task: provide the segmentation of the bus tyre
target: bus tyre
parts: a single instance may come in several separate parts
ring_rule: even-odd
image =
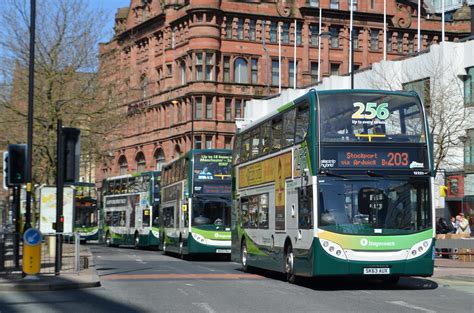
[[[286,248],[285,255],[285,271],[286,277],[288,282],[292,284],[296,283],[297,278],[295,274],[294,273],[294,256],[291,244],[288,244]]]
[[[112,247],[112,243],[111,238],[109,231],[108,233],[107,231],[105,239],[105,243],[107,247]]]
[[[139,234],[137,233],[135,233],[134,238],[134,248],[137,249],[139,248],[139,241],[140,243]]]
[[[249,272],[248,259],[248,253],[247,249],[246,242],[247,241],[243,240],[241,246],[241,260],[242,268],[243,272]]]
[[[186,258],[186,257],[183,252],[183,250],[184,244],[182,239],[180,236],[179,243],[179,253],[178,251],[179,257],[183,260],[187,259]]]

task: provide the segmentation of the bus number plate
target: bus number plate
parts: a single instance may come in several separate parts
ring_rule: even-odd
[[[229,249],[216,249],[216,253],[231,253],[231,250]]]
[[[364,274],[367,275],[377,275],[390,274],[390,268],[364,268]]]

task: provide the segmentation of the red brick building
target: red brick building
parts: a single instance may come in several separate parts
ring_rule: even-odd
[[[231,148],[236,118],[243,117],[244,101],[278,93],[279,78],[279,50],[277,28],[281,26],[281,88],[293,88],[294,43],[296,39],[297,87],[307,86],[317,82],[319,44],[321,60],[321,76],[347,73],[349,66],[349,0],[296,0],[292,1],[262,0],[131,0],[130,7],[121,9],[116,14],[115,34],[110,42],[101,45],[101,73],[109,101],[114,101],[127,114],[120,139],[112,141],[107,148],[110,156],[97,167],[97,181],[104,177],[159,168],[161,164],[194,147],[199,148]],[[353,25],[356,36],[354,43],[354,68],[363,68],[383,58],[383,1],[354,1]],[[417,8],[412,1],[387,0],[387,59],[393,59],[417,52]],[[446,40],[455,40],[470,35],[470,8],[462,8],[450,16],[451,22],[446,23]],[[421,50],[439,41],[441,33],[441,16],[429,14],[423,9],[421,27]],[[319,38],[319,4],[322,9],[322,31],[334,34],[332,38]]]

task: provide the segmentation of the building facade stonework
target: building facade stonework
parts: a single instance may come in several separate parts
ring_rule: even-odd
[[[311,85],[325,77],[349,72],[350,0],[296,0],[292,1],[258,0],[247,1],[225,0],[131,0],[128,8],[118,9],[115,20],[115,33],[110,42],[101,45],[100,72],[108,101],[113,101],[124,116],[119,137],[103,145],[108,155],[97,167],[96,179],[136,172],[159,169],[161,165],[194,147],[199,148],[231,148],[235,127],[235,120],[243,117],[246,100],[259,99],[279,93],[279,84],[284,89],[294,88],[294,74],[298,88]],[[383,1],[354,1],[353,28],[354,35],[354,68],[365,68],[383,59]],[[417,8],[408,1],[387,0],[387,59],[394,59],[417,51]],[[421,50],[441,40],[441,16],[429,14],[423,8],[421,27]],[[446,40],[455,40],[470,35],[470,16],[446,23]],[[319,10],[321,6],[322,12],[322,31],[331,33],[333,37],[319,37]],[[321,60],[320,69],[321,77],[317,77],[319,56]],[[296,45],[296,72],[294,69]]]

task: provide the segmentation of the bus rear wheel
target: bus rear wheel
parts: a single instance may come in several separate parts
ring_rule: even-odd
[[[247,249],[246,242],[247,241],[243,240],[241,246],[241,260],[242,268],[243,272],[249,272],[248,259],[248,253]]]
[[[294,272],[294,256],[291,244],[288,244],[285,251],[285,271],[286,277],[288,282],[292,284],[296,283],[297,279],[297,278]]]
[[[139,244],[140,240],[139,235],[138,233],[135,233],[134,238],[134,248],[137,249],[139,248]]]
[[[107,231],[105,239],[105,243],[107,247],[112,247],[112,243],[111,238],[109,231],[108,233]]]

